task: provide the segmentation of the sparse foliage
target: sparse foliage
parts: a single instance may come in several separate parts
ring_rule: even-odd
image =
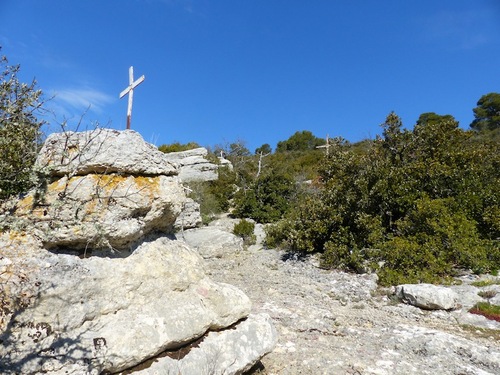
[[[8,65],[7,57],[1,56],[0,61],[0,200],[7,198],[12,195],[25,192],[33,186],[34,180],[32,169],[35,160],[42,140],[42,133],[41,128],[45,122],[37,118],[43,111],[44,102],[41,90],[37,89],[37,85],[35,79],[29,84],[20,82],[17,77],[20,67]]]
[[[171,144],[164,144],[159,146],[157,150],[167,153],[185,151],[193,149],[200,147],[200,145],[195,142],[190,142],[186,144],[182,144],[178,142],[175,142]]]

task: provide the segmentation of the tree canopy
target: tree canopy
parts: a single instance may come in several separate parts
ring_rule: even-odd
[[[470,125],[472,129],[479,131],[484,130],[488,130],[492,131],[500,129],[500,93],[489,93],[481,97],[477,103],[477,107],[473,109],[475,119],[473,121]]]
[[[305,130],[303,131],[298,131],[291,136],[288,140],[278,142],[276,149],[276,152],[296,151],[300,151],[313,150],[318,146],[324,143],[324,140],[315,136],[309,131]]]

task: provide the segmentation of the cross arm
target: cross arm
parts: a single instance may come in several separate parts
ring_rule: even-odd
[[[136,87],[145,80],[145,76],[143,74],[142,76],[132,83],[125,89],[120,93],[119,98],[121,98],[123,97]]]

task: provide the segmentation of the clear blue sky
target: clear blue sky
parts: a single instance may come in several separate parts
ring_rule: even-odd
[[[90,104],[85,120],[87,125],[95,121],[116,129],[125,129],[127,100],[117,97],[128,84],[128,68],[133,64],[136,78],[144,74],[147,78],[134,92],[132,125],[146,140],[156,144],[196,141],[202,145],[214,145],[243,139],[251,151],[266,142],[273,146],[299,130],[310,130],[317,136],[339,136],[356,141],[379,134],[386,115],[393,110],[402,117],[405,126],[411,128],[421,113],[451,114],[467,129],[473,118],[472,109],[483,94],[500,91],[500,0],[363,0],[80,0],[0,0],[0,46],[11,64],[21,64],[21,79],[28,81],[35,78],[47,96],[56,95],[50,104],[61,121],[64,116],[74,123]]]

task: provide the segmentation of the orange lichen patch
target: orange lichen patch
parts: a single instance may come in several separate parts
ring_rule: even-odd
[[[27,241],[27,237],[25,233],[18,231],[12,230],[8,232],[7,231],[7,236],[9,240],[9,241],[22,243]]]
[[[101,189],[106,197],[111,197],[118,188],[124,189],[131,193],[135,193],[139,192],[144,195],[148,195],[152,200],[159,188],[159,177],[145,177],[141,176],[133,177],[117,175],[112,174],[110,175],[92,175],[92,178],[96,181],[97,187]]]
[[[79,147],[77,146],[79,145],[70,145],[67,149],[68,154],[71,155],[76,154],[74,153],[79,153],[80,151]]]
[[[41,246],[40,242],[32,236],[24,232],[14,230],[10,230],[1,234],[0,235],[0,240],[1,256],[12,258],[16,258],[25,256],[32,253],[34,251],[36,252]]]
[[[23,212],[30,211],[33,207],[34,200],[32,195],[28,195],[21,200],[19,202],[17,205],[17,210]]]

